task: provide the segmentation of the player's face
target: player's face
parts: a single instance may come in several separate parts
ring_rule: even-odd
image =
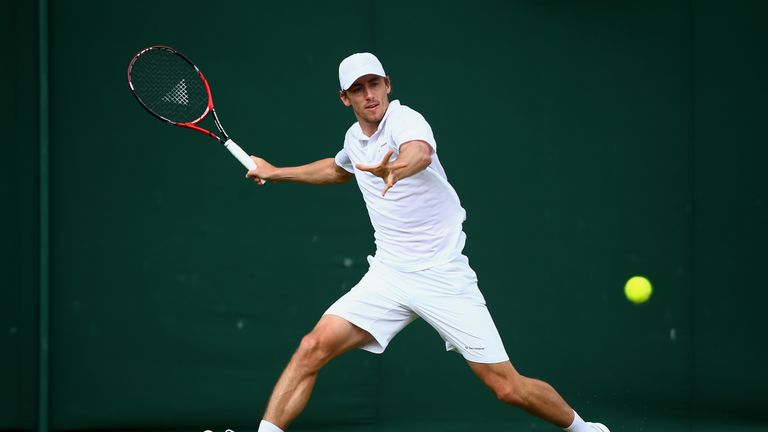
[[[351,106],[356,116],[361,123],[378,126],[387,110],[388,106],[388,96],[391,91],[390,80],[386,78],[371,74],[361,77],[354,82],[347,90],[340,93],[340,97],[343,103],[347,106]]]

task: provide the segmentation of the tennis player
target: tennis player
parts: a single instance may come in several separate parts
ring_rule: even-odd
[[[345,58],[339,65],[340,97],[342,103],[351,108],[357,120],[346,132],[343,148],[334,157],[295,167],[276,167],[259,157],[251,157],[258,167],[246,175],[258,183],[295,182],[313,184],[346,183],[354,177],[364,198],[374,230],[376,254],[368,258],[369,269],[360,282],[328,309],[311,332],[304,337],[275,385],[258,432],[284,431],[306,406],[320,369],[333,358],[356,347],[380,354],[399,332],[419,316],[430,324],[444,340],[446,349],[460,353],[477,376],[501,401],[520,408],[570,432],[609,432],[603,424],[585,422],[548,383],[520,375],[512,365],[477,284],[477,276],[462,253],[466,236],[461,228],[466,214],[437,156],[437,145],[430,126],[421,114],[395,100],[390,102],[391,83],[378,59],[370,53],[358,53]]]

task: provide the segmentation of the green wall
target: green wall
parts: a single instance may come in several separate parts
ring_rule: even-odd
[[[650,419],[669,419],[691,427],[699,421],[750,421],[766,427],[764,322],[767,215],[765,129],[765,6],[760,2],[581,2],[376,2],[206,3],[141,1],[126,7],[110,2],[49,0],[51,313],[50,430],[150,430],[255,429],[273,384],[303,334],[310,330],[325,308],[358,281],[373,250],[372,232],[357,188],[272,184],[260,189],[244,180],[241,166],[208,137],[166,126],[146,115],[129,94],[124,72],[133,53],[150,44],[177,46],[199,64],[212,85],[218,112],[228,132],[247,150],[280,165],[298,164],[335,154],[353,117],[336,98],[338,61],[352,51],[376,51],[393,80],[393,97],[422,112],[434,128],[441,160],[468,213],[466,250],[514,364],[523,373],[550,381],[587,418],[598,418],[625,431],[647,430]],[[37,423],[38,217],[37,8],[28,2],[11,1],[2,17],[3,47],[17,62],[0,70],[4,82],[13,82],[2,109],[5,160],[2,185],[9,211],[3,212],[2,283],[0,314],[0,430],[33,430]],[[355,351],[333,362],[321,375],[315,395],[295,430],[451,430],[546,429],[545,424],[499,404],[426,324],[417,320],[381,357]],[[622,283],[636,273],[654,281],[654,297],[639,308],[623,299]]]
[[[36,424],[37,386],[37,344],[38,339],[37,314],[38,248],[38,139],[37,117],[38,113],[37,38],[37,10],[33,2],[13,1],[3,3],[0,18],[0,48],[4,54],[0,69],[0,81],[3,85],[0,107],[0,126],[2,130],[2,158],[0,164],[0,195],[3,201],[0,217],[0,429],[32,429]]]
[[[764,278],[768,257],[766,250],[768,214],[768,174],[764,162],[768,159],[765,98],[768,93],[764,77],[768,72],[768,63],[762,49],[768,42],[764,26],[767,8],[764,2],[737,2],[726,9],[716,1],[695,6],[695,114],[694,132],[697,144],[692,157],[695,161],[694,217],[693,222],[695,260],[696,294],[691,300],[696,331],[693,348],[695,355],[693,392],[697,401],[705,409],[725,413],[731,418],[755,418],[764,425],[768,416],[768,404],[765,399],[768,372],[764,366],[768,360],[768,353],[764,342],[766,329],[765,313],[768,302],[768,284]]]

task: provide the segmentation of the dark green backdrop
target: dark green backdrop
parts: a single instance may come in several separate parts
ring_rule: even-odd
[[[54,430],[202,430],[207,428],[255,430],[273,383],[299,340],[331,302],[355,284],[366,268],[365,256],[373,252],[372,232],[356,186],[253,185],[244,180],[242,167],[210,139],[154,121],[133,101],[124,74],[132,54],[150,44],[177,46],[202,67],[212,85],[219,113],[229,133],[247,150],[282,166],[335,155],[354,116],[337,101],[337,63],[352,51],[377,52],[392,78],[395,98],[423,113],[433,126],[443,164],[468,213],[466,249],[514,363],[523,373],[551,381],[585,418],[600,418],[618,431],[701,430],[699,424],[751,423],[755,430],[768,430],[765,322],[768,206],[765,127],[767,6],[759,1],[570,2],[566,1],[392,2],[120,2],[46,0],[48,39],[39,40],[38,3],[18,0],[5,2],[0,17],[3,53],[3,192],[0,315],[0,430],[34,430],[40,419]],[[425,431],[556,430],[496,402],[426,324],[416,321],[381,357],[354,351],[323,370],[314,398],[294,429]],[[50,291],[50,382],[39,374],[39,305]],[[634,274],[648,275],[656,288],[651,302],[637,308],[623,298],[623,282]],[[50,101],[39,107],[39,48],[48,49]],[[38,108],[50,115],[50,155],[40,154]],[[50,176],[40,176],[40,157],[50,162]],[[38,201],[47,184],[50,188],[49,207]],[[38,400],[49,401],[51,413],[38,413]],[[51,249],[37,247],[48,228]]]

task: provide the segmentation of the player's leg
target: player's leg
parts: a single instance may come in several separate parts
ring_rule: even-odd
[[[531,414],[541,418],[563,428],[570,426],[574,419],[574,411],[556,391],[552,386],[540,380],[530,378],[520,375],[509,361],[498,363],[487,364],[468,361],[470,368],[495,395],[501,401],[520,408]]]
[[[403,301],[403,293],[397,287],[398,280],[392,277],[391,272],[370,259],[371,266],[365,276],[347,293],[331,305],[312,332],[305,336],[277,383],[271,397],[259,432],[277,432],[288,425],[306,406],[320,368],[333,358],[345,352],[358,347],[373,353],[381,353],[396,334],[416,318],[415,314],[406,307]]]
[[[599,423],[584,422],[551,385],[543,381],[526,377],[519,374],[509,361],[489,364],[467,361],[471,369],[496,396],[500,401],[520,408],[531,414],[543,419],[570,432],[609,432],[608,428]]]
[[[524,377],[517,372],[510,362],[497,330],[479,292],[470,289],[467,293],[460,294],[439,303],[435,301],[428,305],[419,307],[420,315],[438,331],[446,342],[446,348],[460,353],[477,376],[493,391],[497,398],[563,428],[570,426],[575,417],[574,412],[550,385],[542,381]]]
[[[595,423],[585,423],[550,385],[542,381],[525,377],[519,374],[511,364],[498,331],[477,285],[476,275],[469,266],[467,259],[463,256],[447,264],[416,273],[411,276],[413,286],[418,287],[417,301],[413,305],[414,311],[434,328],[446,342],[446,349],[459,352],[482,381],[503,401],[523,409],[571,432],[608,432],[605,426]]]
[[[313,330],[303,338],[298,348],[280,377],[272,393],[264,416],[265,420],[279,427],[284,430],[301,412],[305,407],[313,389],[319,370],[333,358],[371,341],[372,337],[368,332],[354,325],[340,317],[332,315],[324,315]]]

